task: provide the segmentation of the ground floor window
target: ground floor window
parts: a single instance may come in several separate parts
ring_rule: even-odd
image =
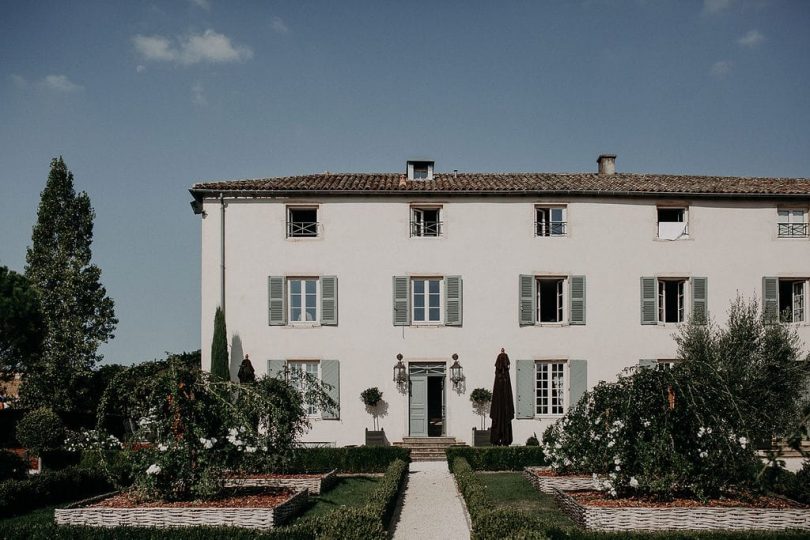
[[[805,322],[805,298],[806,280],[779,279],[779,309],[782,322]]]
[[[657,362],[657,366],[656,366],[659,371],[671,370],[675,365],[679,361],[676,359],[658,359]]]
[[[288,361],[287,364],[290,376],[290,381],[303,392],[307,386],[305,386],[306,374],[320,381],[319,361]],[[313,416],[318,414],[318,410],[316,404],[311,402],[306,402],[305,407],[308,415]]]
[[[565,406],[564,392],[565,384],[565,362],[561,361],[544,361],[535,363],[536,373],[536,415],[563,415]]]
[[[670,280],[658,279],[658,306],[659,310],[658,317],[659,322],[666,323],[679,323],[685,321],[685,291],[686,279],[672,279]]]

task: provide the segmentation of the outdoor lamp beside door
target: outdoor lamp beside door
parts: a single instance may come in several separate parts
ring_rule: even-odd
[[[455,388],[464,380],[463,369],[460,365],[458,361],[458,355],[454,353],[451,358],[455,361],[450,368],[450,379]]]
[[[403,354],[398,354],[396,357],[398,361],[395,365],[393,369],[393,380],[400,388],[404,386],[407,380],[406,367],[402,361],[403,357]]]

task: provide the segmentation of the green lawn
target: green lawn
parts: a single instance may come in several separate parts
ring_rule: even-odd
[[[363,504],[380,481],[380,477],[362,476],[340,478],[330,490],[318,496],[311,496],[308,508],[302,513],[300,517],[309,517],[323,514],[344,506],[355,506]]]
[[[553,496],[537,491],[525,477],[520,472],[499,472],[495,473],[475,473],[487,489],[489,497],[495,507],[507,507],[513,509],[524,510],[545,517],[552,523],[563,529],[573,528],[574,524],[560,511],[555,502]]]

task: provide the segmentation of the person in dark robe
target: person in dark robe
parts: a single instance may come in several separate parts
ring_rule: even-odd
[[[503,347],[495,363],[495,379],[493,387],[490,411],[491,424],[490,441],[494,446],[509,446],[513,440],[511,421],[514,417],[514,405],[510,374],[510,360]]]
[[[238,373],[238,377],[240,384],[247,384],[255,382],[256,378],[254,369],[248,355],[246,354],[244,359],[241,364]]]

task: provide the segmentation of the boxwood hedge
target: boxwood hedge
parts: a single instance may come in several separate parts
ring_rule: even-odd
[[[496,471],[519,471],[528,466],[541,466],[546,464],[545,458],[542,447],[514,446],[516,447],[451,447],[446,450],[448,464],[452,465],[457,458],[464,458],[473,470]]]
[[[300,448],[295,451],[291,460],[285,468],[285,472],[314,472],[327,471],[335,468],[342,473],[383,473],[395,460],[400,460],[406,463],[410,463],[410,451],[404,448],[394,447],[342,447],[338,448]]]

